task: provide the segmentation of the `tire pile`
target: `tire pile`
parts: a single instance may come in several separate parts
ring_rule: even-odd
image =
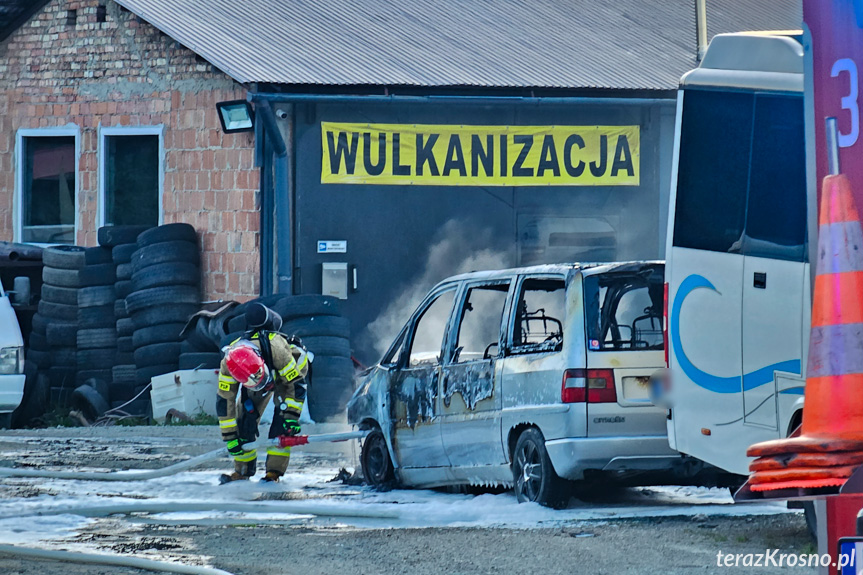
[[[77,362],[78,298],[81,283],[80,270],[85,266],[85,249],[77,246],[60,246],[43,249],[43,286],[37,312],[34,316],[28,358],[38,366],[39,371],[48,375],[50,388],[50,400],[52,404],[66,406],[76,385]]]
[[[178,370],[180,365],[180,334],[189,317],[200,309],[200,253],[194,228],[187,224],[175,223],[152,228],[141,233],[137,239],[137,248],[131,255],[130,264],[121,264],[131,266],[130,292],[125,299],[125,307],[131,325],[122,319],[118,321],[118,329],[124,338],[131,327],[131,342],[134,353],[135,377],[135,395],[149,384],[152,377]],[[123,411],[149,413],[149,393],[131,405]]]
[[[193,329],[187,332],[181,358],[182,368],[194,369],[199,363],[208,368],[219,368],[220,348],[243,336],[248,329],[245,312],[252,303],[258,302],[278,313],[284,321],[281,332],[287,335],[299,337],[307,348],[314,353],[315,357],[307,387],[307,399],[310,416],[315,422],[324,422],[338,419],[344,415],[347,402],[354,390],[354,369],[349,338],[350,328],[348,320],[340,315],[339,300],[333,297],[317,295],[274,295],[255,299],[232,308],[213,318],[199,317]]]
[[[110,226],[99,229],[98,242],[103,249],[109,250],[111,262],[115,269],[115,282],[113,286],[114,298],[112,302],[114,322],[111,327],[116,345],[116,355],[115,362],[109,365],[109,372],[102,375],[110,382],[108,398],[112,409],[123,406],[136,395],[135,369],[132,344],[132,325],[125,308],[125,298],[131,291],[131,259],[133,252],[137,250],[136,240],[139,234],[149,228],[144,226]],[[131,405],[123,407],[123,411],[130,413],[127,408],[140,408],[141,405]]]

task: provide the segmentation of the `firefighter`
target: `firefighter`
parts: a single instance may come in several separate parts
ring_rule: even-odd
[[[238,480],[247,480],[256,474],[257,453],[255,448],[244,449],[244,445],[254,442],[257,438],[260,417],[272,396],[274,404],[274,416],[269,432],[269,440],[283,435],[292,436],[300,434],[299,418],[305,397],[305,386],[303,381],[308,370],[309,356],[304,348],[283,334],[266,330],[255,330],[226,347],[219,375],[216,408],[222,437],[235,462],[234,473],[221,475],[220,480],[222,484]],[[268,444],[264,482],[277,482],[287,469],[291,448]]]

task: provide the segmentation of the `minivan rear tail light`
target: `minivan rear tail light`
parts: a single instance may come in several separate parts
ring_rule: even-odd
[[[666,367],[670,367],[669,360],[669,339],[668,335],[669,321],[669,310],[668,306],[669,296],[669,284],[664,282],[663,299],[663,336],[664,354]]]
[[[609,369],[571,369],[564,372],[561,391],[561,402],[566,403],[612,403],[617,402],[613,371]]]

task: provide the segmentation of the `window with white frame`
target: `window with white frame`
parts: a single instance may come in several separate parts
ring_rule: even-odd
[[[18,239],[23,242],[49,244],[71,244],[75,243],[76,201],[77,129],[36,129],[32,130],[20,130],[18,136],[17,172],[18,180]]]
[[[101,221],[102,225],[159,225],[161,188],[163,177],[162,146],[162,127],[144,127],[140,128],[103,128],[101,134],[100,161]]]

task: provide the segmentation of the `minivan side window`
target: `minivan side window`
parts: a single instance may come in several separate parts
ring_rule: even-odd
[[[465,297],[460,314],[460,320],[456,344],[452,359],[452,363],[462,363],[494,357],[498,355],[501,332],[501,327],[509,286],[508,282],[503,284],[478,286],[469,288]]]
[[[426,308],[415,322],[409,357],[409,367],[439,363],[443,340],[451,313],[456,289],[450,289],[437,296]]]
[[[662,326],[663,302],[663,290],[662,275],[658,272],[651,274],[618,273],[598,274],[584,278],[584,291],[589,351],[662,350],[664,346]]]
[[[516,306],[512,328],[510,353],[518,354],[554,351],[561,349],[563,341],[563,323],[565,316],[565,283],[563,279],[549,278],[526,278],[522,284],[516,302]]]

